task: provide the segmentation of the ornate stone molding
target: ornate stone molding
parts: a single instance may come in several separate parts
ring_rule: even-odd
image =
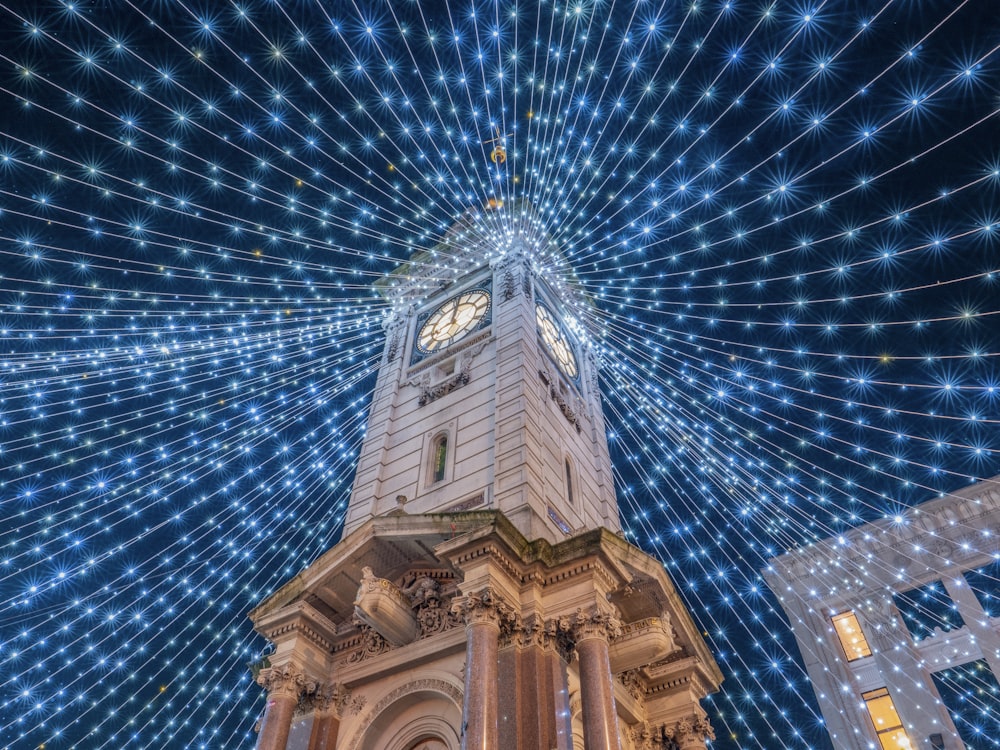
[[[419,638],[430,636],[458,626],[462,624],[462,618],[448,607],[442,606],[444,602],[441,591],[440,583],[429,576],[419,576],[404,592],[408,597],[415,610],[417,621],[420,629]]]
[[[629,695],[639,701],[643,701],[645,694],[645,684],[638,669],[633,669],[618,674],[617,679],[625,688]]]
[[[421,384],[421,391],[418,401],[418,406],[424,406],[442,397],[467,384],[470,379],[469,373],[465,371],[461,371],[456,373],[444,381],[431,385],[428,377],[426,383]]]
[[[304,690],[299,694],[296,714],[302,715],[310,713],[332,713],[339,715],[344,704],[350,693],[344,686],[334,683],[320,684],[312,691]]]
[[[418,405],[424,406],[454,391],[470,382],[473,360],[484,350],[490,339],[486,336],[479,339],[477,343],[467,348],[458,355],[456,371],[446,379],[435,383],[431,381],[431,370],[423,370],[419,377],[408,380],[407,385],[419,388]]]
[[[365,731],[374,721],[381,714],[400,698],[415,692],[435,692],[443,695],[450,699],[457,707],[461,708],[463,701],[462,691],[457,687],[443,680],[432,678],[425,678],[412,681],[393,690],[378,701],[364,716],[358,724],[360,728],[347,746],[351,750],[357,750],[360,746],[365,737]],[[358,714],[363,710],[364,702],[355,713]]]

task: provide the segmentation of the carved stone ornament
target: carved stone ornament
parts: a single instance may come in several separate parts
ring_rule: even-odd
[[[635,750],[652,750],[659,745],[659,736],[647,723],[642,723],[634,726],[629,729],[629,734]]]
[[[460,354],[455,372],[447,378],[436,383],[432,382],[430,371],[424,371],[418,378],[407,380],[407,385],[419,388],[418,405],[424,406],[444,396],[469,383],[471,378],[471,370],[474,358],[480,354],[488,343],[488,338],[484,338],[477,343]]]
[[[514,298],[517,293],[517,283],[513,271],[508,268],[504,274],[502,282],[502,297],[504,301],[508,301]]]
[[[886,597],[875,600],[874,609],[867,609],[863,611],[863,617],[870,626],[867,630],[870,639],[879,651],[887,652],[903,640],[909,640],[908,632],[902,626],[892,601]]]
[[[617,674],[617,678],[629,694],[638,701],[643,701],[645,694],[645,686],[639,671],[640,670],[634,669]]]
[[[499,594],[490,587],[486,587],[480,591],[455,600],[452,605],[452,611],[461,617],[467,625],[487,623],[495,625],[503,631],[511,628],[516,620],[514,611]]]
[[[291,664],[285,664],[280,666],[263,669],[258,676],[257,683],[266,690],[271,697],[293,697],[298,699],[301,693],[314,694],[319,686],[317,682],[309,678],[298,668]]]
[[[564,416],[576,429],[578,433],[582,431],[581,421],[579,416],[583,411],[582,406],[579,399],[576,399],[578,403],[576,409],[573,408],[561,393],[553,376],[546,369],[539,369],[538,373],[543,382],[548,386],[549,395],[557,405]]]
[[[404,330],[403,320],[396,313],[392,313],[383,320],[383,328],[386,333],[386,362],[390,362],[396,359],[399,353],[402,343]]]
[[[574,637],[577,642],[589,638],[600,638],[609,641],[622,633],[622,622],[613,612],[594,606],[587,609],[578,609],[576,613],[570,617],[569,623]]]
[[[515,615],[506,627],[501,627],[501,645],[521,648],[536,647],[557,652],[565,661],[569,661],[572,655],[574,644],[571,627],[568,621],[559,618],[543,619],[535,614],[524,618]]]
[[[684,717],[671,724],[663,726],[664,735],[668,740],[672,740],[679,748],[704,747],[705,741],[715,739],[714,730],[706,716],[695,714]]]
[[[426,385],[422,386],[420,395],[418,399],[418,405],[423,406],[440,398],[467,384],[470,378],[469,373],[464,371],[460,371],[443,381],[430,386],[428,377]]]
[[[355,619],[355,623],[361,632],[361,645],[348,658],[348,663],[357,663],[363,661],[368,658],[384,653],[390,650],[391,646],[381,635],[370,626],[359,619]]]

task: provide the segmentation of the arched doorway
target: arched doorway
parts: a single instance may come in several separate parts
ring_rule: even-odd
[[[427,738],[419,740],[408,749],[411,750],[450,750],[443,740],[436,738]]]

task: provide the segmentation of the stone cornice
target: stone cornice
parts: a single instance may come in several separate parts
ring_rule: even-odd
[[[331,652],[336,638],[337,626],[307,602],[301,601],[263,616],[255,622],[255,628],[270,641],[276,644],[299,637],[303,637],[327,653]]]

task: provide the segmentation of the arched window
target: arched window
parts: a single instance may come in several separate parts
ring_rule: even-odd
[[[572,468],[568,457],[565,461],[566,491],[567,502],[572,506],[574,502]]]
[[[433,441],[432,452],[431,479],[432,483],[440,482],[444,480],[446,475],[448,444],[448,438],[446,434],[441,434]]]

